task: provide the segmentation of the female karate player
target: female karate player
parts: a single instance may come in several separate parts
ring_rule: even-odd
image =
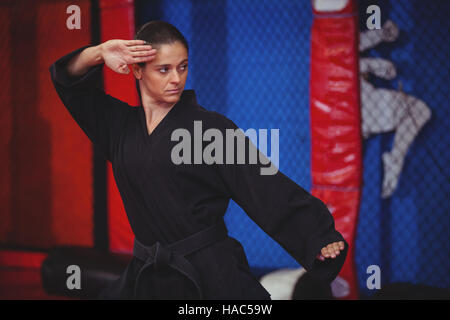
[[[110,40],[96,46],[83,47],[57,60],[50,68],[52,81],[62,101],[74,119],[95,145],[102,150],[112,165],[114,175],[130,224],[135,235],[134,257],[120,278],[102,293],[101,298],[118,299],[270,299],[270,295],[251,273],[243,248],[238,241],[228,236],[223,220],[230,198],[237,202],[259,226],[289,252],[305,269],[330,283],[337,275],[344,262],[348,247],[342,236],[335,230],[333,218],[324,203],[311,195],[279,171],[272,175],[261,175],[262,163],[237,163],[239,149],[227,150],[223,157],[233,161],[217,161],[211,164],[189,160],[189,150],[195,156],[199,146],[192,140],[192,150],[185,149],[178,155],[187,160],[182,163],[173,163],[173,153],[181,137],[174,134],[178,128],[194,136],[200,123],[203,132],[211,128],[226,135],[227,129],[239,129],[234,123],[223,115],[209,111],[198,105],[194,91],[184,89],[188,71],[188,45],[184,37],[174,26],[162,21],[153,21],[144,25],[136,35],[136,40]],[[103,65],[121,74],[128,74],[130,65],[137,81],[141,100],[139,107],[133,107],[106,94],[96,86],[96,79],[100,77]],[[247,148],[252,146],[248,138],[244,138]]]

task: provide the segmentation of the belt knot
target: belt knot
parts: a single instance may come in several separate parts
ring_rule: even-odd
[[[137,274],[135,288],[135,297],[137,297],[138,288],[141,284],[139,280],[142,273],[147,270],[152,269],[156,271],[168,267],[182,274],[194,284],[197,290],[199,300],[203,298],[200,277],[195,268],[186,257],[188,255],[204,248],[222,239],[226,238],[227,234],[227,229],[224,222],[222,221],[217,224],[170,245],[162,245],[159,241],[150,246],[145,246],[136,239],[134,242],[133,255],[137,258],[144,262],[144,264]]]
[[[171,250],[164,246],[159,242],[156,242],[155,247],[154,264],[154,268],[155,270],[159,270],[170,265],[171,260],[173,253]],[[151,258],[151,254],[149,254],[149,258]]]

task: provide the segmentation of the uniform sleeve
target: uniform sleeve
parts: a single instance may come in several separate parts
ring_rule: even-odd
[[[93,143],[102,150],[108,160],[111,160],[114,148],[125,120],[132,107],[125,103],[106,94],[99,86],[101,80],[103,64],[93,67],[85,74],[79,77],[72,77],[67,73],[66,68],[69,60],[89,46],[85,46],[70,53],[59,59],[53,64],[50,67],[51,78],[55,88],[62,102],[77,123]]]
[[[337,275],[342,267],[348,250],[348,245],[340,234],[335,228],[333,217],[323,202],[306,191],[282,173],[276,169],[273,175],[261,175],[261,169],[270,165],[250,164],[247,160],[244,164],[224,164],[218,166],[220,174],[234,201],[247,213],[249,217],[277,242],[305,268],[308,272],[312,271],[315,276],[325,281],[331,282]],[[315,258],[327,244],[337,241],[344,241],[345,249],[334,259],[327,259],[323,262]],[[246,136],[246,151],[249,147],[256,148]],[[228,119],[227,127],[234,129],[239,128]]]

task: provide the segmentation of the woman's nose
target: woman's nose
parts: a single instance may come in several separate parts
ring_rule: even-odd
[[[171,82],[175,83],[179,83],[180,81],[180,75],[179,75],[177,70],[173,70],[171,76]]]

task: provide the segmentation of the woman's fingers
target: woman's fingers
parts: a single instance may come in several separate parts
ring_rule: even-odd
[[[139,63],[148,62],[152,61],[154,59],[154,55],[150,56],[140,57],[134,57],[130,59],[129,64]]]
[[[126,46],[134,46],[139,45],[146,44],[146,41],[142,40],[126,40],[125,43]]]
[[[145,62],[149,62],[153,60],[155,58],[156,54],[156,50],[153,49],[148,51],[131,52],[124,56],[124,61],[128,64],[140,63]]]
[[[155,49],[151,49],[153,50],[139,51],[133,52],[131,53],[133,57],[139,57],[152,56],[156,55],[156,51]]]
[[[128,47],[126,48],[132,52],[147,51],[155,50],[156,52],[156,49],[153,49],[151,45],[138,45],[136,46]]]
[[[343,241],[338,241],[340,242],[335,242],[327,245],[327,246],[322,248],[321,253],[322,256],[326,258],[335,258],[339,255],[341,250],[344,250],[345,246]]]
[[[321,253],[325,258],[329,258],[331,255],[331,254],[328,249],[328,247],[324,247],[323,249],[322,247]]]
[[[332,258],[336,258],[335,257],[340,254],[340,250],[337,242],[335,242],[333,243],[328,245],[328,250],[331,255]]]

